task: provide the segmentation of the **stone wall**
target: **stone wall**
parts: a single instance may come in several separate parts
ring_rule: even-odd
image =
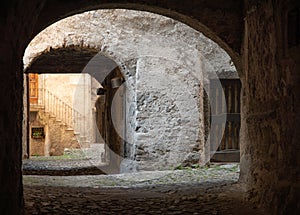
[[[33,126],[34,128],[38,127],[40,128],[44,128],[44,132],[46,130],[45,127],[45,125],[40,122],[38,112],[30,112],[28,118],[29,116],[29,132],[28,130],[29,136],[29,143],[30,141],[29,150],[29,154],[28,156],[36,155],[37,156],[44,156],[46,152],[45,147],[46,143],[45,136],[41,136],[38,138],[32,138],[32,130]],[[27,135],[27,130],[26,133]]]
[[[198,163],[203,150],[204,143],[202,129],[203,125],[202,95],[201,84],[197,78],[193,77],[189,70],[182,65],[171,62],[166,59],[156,58],[146,58],[138,60],[137,67],[136,94],[137,100],[135,133],[134,133],[136,152],[136,160],[141,162],[140,168],[145,169],[163,169],[177,166],[187,162]]]
[[[101,0],[95,0],[92,2],[81,1],[71,2],[62,2],[58,0],[53,0],[53,1],[45,3],[45,7],[42,15],[37,22],[33,33],[37,34],[47,26],[58,20],[84,11],[100,9],[113,9],[118,8],[131,9],[139,11],[147,11],[163,15],[187,24],[198,31],[203,32],[207,37],[211,38],[219,44],[224,49],[225,49],[238,65],[239,69],[241,68],[240,56],[242,35],[243,19],[243,1],[227,0],[225,5],[223,0],[199,1],[192,1],[185,5],[183,5],[181,1],[167,1],[147,0],[143,1],[131,0],[107,0],[104,2]],[[55,5],[60,5],[61,7],[58,11]],[[56,17],[53,20],[52,17]]]
[[[30,145],[29,147],[31,156],[56,156],[63,155],[65,148],[80,148],[81,144],[79,144],[78,136],[76,136],[73,129],[69,129],[64,123],[51,114],[45,112],[45,111],[40,110],[38,111],[30,112],[30,125],[29,129],[30,141]],[[44,129],[44,138],[33,138],[31,133],[31,129],[36,127],[40,127]]]
[[[44,30],[32,40],[25,51],[24,58],[25,69],[34,62],[35,58],[40,55],[62,47],[71,47],[73,46],[95,48],[100,52],[116,61],[119,65],[140,56],[149,55],[162,56],[172,59],[173,54],[163,48],[172,47],[172,51],[183,51],[189,49],[197,49],[197,55],[201,55],[206,65],[206,72],[229,71],[235,71],[235,68],[228,54],[214,42],[199,32],[182,23],[163,16],[146,12],[116,9],[117,10],[104,10],[92,11],[72,16],[55,23]],[[84,24],[89,22],[89,25]]]

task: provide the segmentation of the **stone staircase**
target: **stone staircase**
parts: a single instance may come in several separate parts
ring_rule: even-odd
[[[81,125],[84,116],[61,99],[46,89],[39,89],[39,99],[37,104],[30,104],[30,112],[37,112],[37,120],[47,128],[45,132],[47,136],[45,142],[49,143],[48,150],[46,150],[45,155],[63,155],[65,148],[79,148],[81,147],[86,148],[89,144],[86,137],[82,134],[83,129]]]

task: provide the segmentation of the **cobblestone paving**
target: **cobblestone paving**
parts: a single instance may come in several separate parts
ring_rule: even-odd
[[[31,159],[23,159],[23,169],[35,169],[39,170],[44,169],[66,169],[84,167],[89,167],[93,165],[97,166],[100,165],[105,165],[106,163],[101,160],[101,155],[104,151],[104,144],[91,144],[90,148],[73,149],[65,150],[64,155],[60,156],[51,156],[47,157],[43,156],[31,156]]]
[[[23,175],[24,184],[39,186],[45,185],[50,186],[94,187],[137,187],[150,185],[169,184],[176,184],[214,182],[223,182],[224,180],[234,182],[238,180],[239,168],[238,164],[233,164],[221,165],[211,165],[211,168],[206,167],[193,169],[191,168],[187,168],[183,170],[155,171],[148,171],[133,173],[106,175],[63,176],[49,176],[27,175]]]
[[[23,160],[23,174],[26,175],[76,175],[99,174],[103,174],[103,171],[95,166],[100,166],[102,167],[108,164],[101,159],[101,155],[104,151],[104,144],[91,144],[90,148],[76,149],[71,149],[65,151],[64,155],[60,156],[51,156],[47,157],[43,156],[32,156],[31,159],[27,159]]]
[[[129,174],[125,174],[88,176],[39,176],[27,175],[23,177],[24,184],[25,214],[211,214],[219,215],[224,214],[241,214],[245,215],[249,214],[266,214],[263,210],[257,208],[247,201],[244,189],[242,185],[237,183],[239,169],[237,164],[231,164],[227,165],[212,165],[211,168],[188,169],[172,171],[163,171],[141,172]]]

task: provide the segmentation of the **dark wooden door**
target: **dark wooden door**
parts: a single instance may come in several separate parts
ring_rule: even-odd
[[[219,117],[226,115],[226,123],[222,122],[212,125],[212,129],[211,134],[219,134],[211,137],[211,150],[212,149],[217,151],[211,160],[214,161],[239,161],[239,155],[240,143],[239,139],[240,125],[240,99],[241,83],[239,79],[220,79],[221,84],[221,88],[215,83],[219,80],[212,80],[210,85],[211,113],[211,117]],[[222,99],[221,95],[222,89],[226,100]],[[222,136],[221,133],[222,129],[225,130]],[[214,146],[219,143],[220,143],[217,148],[212,146]]]

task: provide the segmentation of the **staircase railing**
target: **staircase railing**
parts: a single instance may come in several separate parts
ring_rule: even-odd
[[[38,91],[38,99],[36,103],[29,104],[33,107],[40,107],[44,108],[44,111],[49,113],[54,116],[64,124],[73,129],[76,131],[80,132],[82,128],[82,123],[84,119],[84,115],[83,115],[78,111],[76,110],[70,105],[65,102],[60,98],[48,90],[44,88],[39,88]]]

